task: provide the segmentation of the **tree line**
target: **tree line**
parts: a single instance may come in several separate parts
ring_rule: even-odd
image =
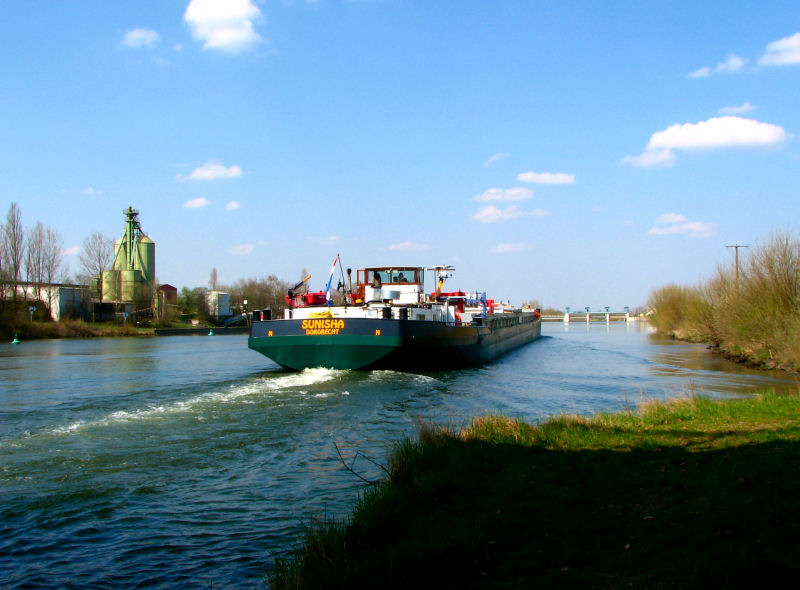
[[[44,302],[49,308],[52,303],[50,289],[43,289],[47,285],[64,281],[68,271],[64,262],[63,241],[58,231],[39,222],[27,229],[23,226],[21,210],[17,203],[11,203],[4,223],[0,223],[0,307],[5,313],[8,301],[12,301],[15,309],[19,299],[25,301],[31,296]]]
[[[110,270],[114,260],[114,240],[96,230],[84,239],[79,254],[79,268],[73,276],[64,258],[64,242],[59,232],[39,221],[27,228],[23,225],[21,209],[16,202],[11,202],[4,222],[0,223],[0,312],[4,316],[17,310],[20,302],[26,303],[34,299],[43,303],[48,311],[52,305],[51,290],[45,287],[54,284],[76,283],[97,288],[103,271]],[[285,305],[284,296],[294,283],[282,280],[274,275],[241,279],[230,285],[218,284],[216,268],[211,270],[208,287],[182,288],[178,295],[177,312],[204,320],[208,318],[207,296],[210,291],[223,291],[229,293],[233,310],[237,313],[258,309],[270,308],[279,314]]]

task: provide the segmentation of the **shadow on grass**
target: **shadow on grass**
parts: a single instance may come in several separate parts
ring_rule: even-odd
[[[325,525],[310,531],[305,545],[294,561],[281,561],[271,582],[273,588],[405,588],[413,586],[448,588],[695,588],[794,587],[800,570],[800,445],[783,441],[696,452],[674,447],[645,450],[550,451],[535,447],[461,440],[450,435],[425,444],[405,442],[394,455],[390,482],[364,493],[350,523]]]

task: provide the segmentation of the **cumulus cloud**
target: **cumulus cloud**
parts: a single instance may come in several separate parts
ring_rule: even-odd
[[[217,50],[234,53],[252,48],[261,42],[261,37],[254,29],[253,23],[261,18],[261,13],[251,0],[191,0],[184,14],[184,20],[190,28],[192,36],[196,39],[203,42],[203,49]]]
[[[65,256],[72,256],[77,255],[80,251],[80,247],[78,246],[71,246],[73,247],[66,248],[62,250],[62,254]]]
[[[667,235],[684,234],[690,237],[703,238],[711,237],[717,234],[714,224],[703,222],[689,220],[685,215],[674,213],[666,213],[659,216],[656,220],[656,225],[649,230],[647,234],[660,236]]]
[[[234,166],[226,167],[222,164],[214,160],[210,160],[187,175],[185,176],[177,175],[176,179],[180,181],[195,180],[206,181],[211,180],[235,178],[242,175],[242,169],[238,166]]]
[[[225,205],[225,210],[230,211],[236,210],[240,208],[241,204],[237,201],[231,201]]]
[[[189,209],[198,208],[203,208],[211,205],[211,201],[204,197],[199,197],[185,202],[183,205],[184,208],[191,208]]]
[[[575,181],[575,174],[557,173],[550,173],[546,172],[542,173],[531,172],[522,173],[517,176],[517,180],[523,182],[545,184],[573,184]]]
[[[519,242],[517,243],[501,243],[494,247],[490,249],[490,252],[495,253],[503,254],[516,252],[527,249],[529,247],[527,243]]]
[[[670,149],[661,150],[646,151],[639,155],[635,156],[626,155],[621,161],[623,163],[638,167],[666,167],[673,166],[675,162],[675,155]]]
[[[714,67],[705,66],[688,74],[688,78],[702,78],[721,73],[734,73],[743,69],[745,65],[749,62],[749,58],[743,58],[735,54],[731,54],[727,60]]]
[[[100,190],[96,189],[91,186],[88,187],[81,192],[85,195],[93,196],[94,195],[101,195],[104,193]]]
[[[511,154],[507,153],[497,153],[492,156],[483,163],[483,167],[489,167],[498,162],[509,158]]]
[[[514,187],[509,189],[499,188],[492,188],[487,190],[481,194],[476,196],[473,200],[481,202],[514,201],[526,200],[533,197],[533,191],[525,187]]]
[[[737,106],[729,106],[721,108],[717,111],[721,114],[726,115],[732,115],[743,114],[755,110],[757,107],[748,102],[742,104]]]
[[[782,65],[800,64],[800,31],[791,36],[783,38],[768,44],[765,52],[759,60],[758,64],[767,66]]]
[[[722,116],[695,123],[676,124],[653,134],[647,146],[647,150],[658,149],[713,149],[733,147],[760,147],[779,144],[787,141],[788,135],[782,127],[772,124],[760,122],[756,120],[733,116]]]
[[[622,159],[623,163],[644,167],[673,165],[675,157],[672,150],[707,150],[729,148],[768,147],[783,144],[789,138],[789,134],[780,126],[735,116],[721,116],[696,123],[676,124],[652,135],[643,153],[638,156],[627,156]]]
[[[241,244],[232,247],[228,250],[229,254],[236,256],[243,255],[251,254],[254,250],[254,246],[251,244]]]
[[[123,38],[123,45],[133,48],[138,48],[142,47],[151,48],[155,46],[160,40],[160,35],[155,31],[151,29],[137,28],[127,31]]]
[[[524,216],[542,216],[547,215],[547,211],[543,209],[536,209],[528,212],[520,210],[517,205],[510,205],[504,208],[500,208],[494,205],[489,205],[479,209],[472,217],[472,219],[482,223],[492,223],[509,220]]]

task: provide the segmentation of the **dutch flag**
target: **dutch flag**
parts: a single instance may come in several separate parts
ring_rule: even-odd
[[[327,284],[326,293],[326,297],[328,306],[331,306],[332,302],[331,297],[331,286],[334,273],[339,257],[337,253],[337,256],[334,260],[330,273],[329,279]]]

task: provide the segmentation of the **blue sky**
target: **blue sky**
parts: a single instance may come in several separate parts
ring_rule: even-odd
[[[18,202],[26,227],[40,221],[60,231],[71,271],[79,270],[77,250],[93,230],[117,239],[122,233],[125,207],[138,208],[143,229],[155,242],[158,280],[180,287],[205,286],[214,267],[221,282],[271,274],[292,281],[307,267],[313,288],[322,288],[337,252],[345,266],[452,264],[458,269],[451,285],[518,302],[535,298],[550,307],[642,305],[653,288],[668,283],[694,284],[713,275],[718,265],[733,260],[728,244],[759,244],[779,230],[798,235],[800,180],[800,2],[529,2],[358,0],[62,2],[6,2],[0,22],[0,208]]]

